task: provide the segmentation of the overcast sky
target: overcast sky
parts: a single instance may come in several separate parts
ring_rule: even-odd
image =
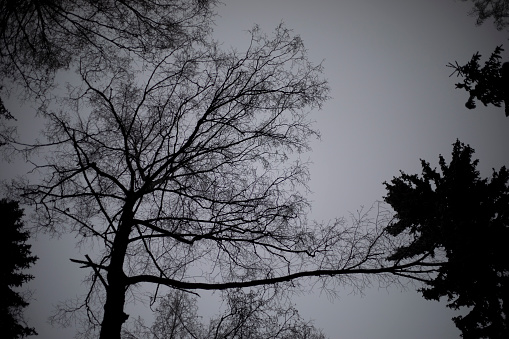
[[[448,78],[452,70],[445,65],[456,60],[464,65],[477,50],[483,55],[483,64],[498,44],[507,44],[508,32],[497,32],[490,22],[476,28],[474,18],[467,16],[472,4],[453,0],[317,0],[313,1],[265,0],[232,0],[220,7],[215,36],[227,44],[240,44],[248,36],[242,32],[256,22],[267,32],[282,21],[302,37],[313,61],[324,60],[325,74],[330,83],[332,98],[320,112],[313,113],[322,136],[321,141],[314,143],[310,157],[313,162],[310,185],[313,192],[313,218],[327,220],[370,205],[385,194],[382,182],[398,175],[400,170],[410,173],[420,173],[420,157],[437,166],[439,153],[450,159],[452,145],[457,138],[475,148],[482,176],[489,176],[492,169],[509,164],[509,119],[504,116],[503,109],[486,108],[480,102],[475,110],[465,109],[468,93],[453,89],[456,77]],[[340,298],[331,303],[325,295],[313,294],[296,300],[303,317],[315,319],[315,325],[323,329],[330,338],[354,339],[363,338],[459,338],[460,333],[450,318],[460,314],[446,308],[444,303],[424,300],[411,286],[405,293],[397,289],[381,290],[374,287],[361,296],[349,294],[350,289],[346,288],[340,293]],[[504,61],[509,59],[504,51]]]
[[[312,60],[316,62],[324,60],[325,74],[330,83],[332,97],[322,111],[312,112],[322,139],[313,143],[313,152],[305,155],[311,159],[312,218],[323,220],[344,216],[383,197],[384,189],[382,182],[398,175],[400,169],[410,174],[420,172],[420,157],[436,166],[439,153],[450,159],[452,145],[457,138],[475,148],[482,176],[489,176],[491,170],[509,163],[509,118],[505,118],[503,110],[479,105],[475,110],[465,109],[467,93],[454,89],[455,77],[448,78],[451,71],[445,64],[455,61],[465,64],[477,50],[483,55],[483,63],[497,45],[506,43],[508,32],[496,32],[491,22],[476,28],[474,18],[466,16],[472,4],[453,0],[313,0],[230,0],[219,6],[214,36],[227,47],[231,45],[243,49],[249,36],[245,31],[255,23],[268,33],[282,21],[303,39]],[[459,332],[449,318],[458,314],[446,308],[444,303],[426,301],[410,286],[408,291],[367,289],[364,296],[351,295],[348,288],[339,291],[340,297],[332,302],[318,292],[295,299],[303,317],[315,319],[315,325],[323,329],[330,338],[352,339],[367,338],[459,338]],[[36,241],[33,251],[40,259],[33,271],[36,278],[32,283],[36,299],[30,307],[30,325],[35,326],[42,339],[68,336],[72,331],[53,330],[44,323],[56,302],[75,295],[83,286],[80,281],[83,275],[79,268],[69,262],[68,257],[83,257],[74,248],[74,238],[70,236],[48,242],[43,236]],[[212,310],[215,306],[202,299],[203,310]]]

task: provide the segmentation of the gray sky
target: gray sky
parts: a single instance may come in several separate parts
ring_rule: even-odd
[[[497,32],[490,22],[476,28],[474,18],[467,16],[472,4],[453,0],[430,1],[416,0],[347,0],[340,1],[230,0],[219,11],[221,17],[217,21],[216,36],[221,40],[236,45],[247,36],[241,32],[256,23],[267,32],[282,21],[302,37],[312,60],[319,61],[324,59],[325,73],[330,82],[332,98],[321,112],[313,113],[323,139],[313,145],[310,187],[313,192],[313,218],[327,220],[370,205],[385,194],[382,182],[398,175],[400,169],[408,173],[420,173],[420,157],[437,166],[439,153],[450,159],[452,145],[457,138],[475,148],[482,176],[491,175],[491,169],[509,164],[509,153],[505,149],[509,143],[509,119],[504,116],[503,109],[486,108],[480,102],[475,110],[465,109],[467,93],[454,89],[455,77],[448,77],[452,70],[444,66],[449,62],[466,63],[477,50],[483,55],[482,63],[498,45],[506,43],[508,32]],[[347,288],[340,292],[340,298],[331,303],[325,295],[314,294],[296,299],[303,317],[315,319],[315,325],[323,329],[332,338],[356,339],[361,338],[459,338],[460,333],[450,318],[460,314],[446,308],[444,303],[424,300],[410,285],[407,291],[370,289],[362,296],[348,294],[352,291]]]
[[[313,0],[230,0],[219,6],[214,36],[226,46],[237,46],[241,51],[249,36],[245,31],[257,23],[268,34],[282,21],[302,37],[312,60],[316,62],[324,60],[325,75],[330,82],[332,98],[321,111],[312,113],[323,140],[313,143],[313,152],[306,155],[312,160],[310,185],[314,200],[312,218],[323,220],[344,216],[362,206],[369,206],[385,194],[382,182],[398,175],[400,169],[408,173],[420,173],[419,157],[437,165],[439,153],[449,159],[456,137],[476,149],[475,157],[480,159],[481,174],[488,177],[490,170],[509,163],[509,153],[504,149],[509,143],[509,118],[505,118],[503,109],[485,108],[481,103],[476,110],[466,110],[467,93],[454,89],[455,78],[448,77],[452,70],[444,66],[455,60],[465,64],[476,50],[483,55],[483,63],[496,46],[507,42],[508,32],[497,32],[490,22],[475,28],[475,18],[466,16],[471,4],[453,0]],[[449,318],[458,314],[445,308],[445,304],[425,300],[410,286],[407,291],[368,289],[363,297],[351,294],[348,288],[339,291],[340,297],[332,302],[318,292],[295,298],[303,318],[314,318],[316,326],[322,328],[330,338],[354,339],[365,338],[459,338],[459,332]],[[74,237],[69,236],[50,241],[40,236],[32,251],[41,258],[32,272],[37,278],[31,283],[36,299],[29,308],[30,323],[39,331],[41,339],[69,336],[73,332],[49,328],[44,322],[57,302],[76,295],[83,287],[81,280],[84,272],[69,262],[68,257],[82,257],[74,247]],[[207,310],[215,308],[205,299],[199,303]]]

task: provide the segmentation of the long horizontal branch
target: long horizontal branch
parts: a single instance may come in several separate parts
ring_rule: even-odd
[[[333,276],[342,275],[365,274],[378,274],[387,273],[414,279],[413,275],[405,275],[405,269],[418,266],[435,267],[439,267],[443,263],[425,263],[413,262],[408,264],[393,266],[368,269],[364,269],[360,268],[356,269],[322,270],[305,271],[273,278],[269,278],[256,280],[219,283],[211,283],[189,282],[149,275],[140,275],[127,278],[127,283],[131,285],[145,282],[158,284],[176,288],[189,289],[216,290],[223,290],[235,288],[243,288],[256,286],[271,285],[279,283],[286,282],[305,277]],[[427,280],[417,277],[416,280],[423,281]]]

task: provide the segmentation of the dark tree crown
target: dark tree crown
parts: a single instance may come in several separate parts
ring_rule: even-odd
[[[463,81],[456,84],[456,88],[466,90],[469,94],[469,98],[465,105],[468,109],[472,109],[476,108],[476,100],[481,101],[485,107],[491,104],[497,107],[501,107],[502,102],[506,102],[506,116],[509,116],[508,104],[509,86],[509,78],[507,70],[507,66],[502,66],[501,59],[502,46],[497,46],[495,50],[482,68],[479,63],[481,56],[478,51],[472,56],[471,60],[464,65],[459,65],[458,62],[448,64],[447,66],[455,69],[450,76],[455,74],[459,77],[463,77]]]
[[[472,307],[470,313],[464,317],[458,316],[453,319],[465,338],[506,338],[509,333],[508,319],[509,297],[507,290],[509,273],[507,241],[509,237],[509,173],[504,166],[498,172],[494,170],[491,178],[483,179],[476,168],[479,161],[471,159],[474,151],[471,147],[458,141],[454,145],[451,162],[447,164],[445,158],[440,156],[440,172],[421,159],[422,175],[409,175],[402,172],[401,176],[393,178],[390,183],[385,183],[388,192],[385,199],[396,212],[396,221],[386,229],[393,236],[407,234],[410,240],[408,245],[400,246],[388,259],[396,261],[424,254],[432,256],[443,256],[447,259],[434,280],[421,290],[426,299],[438,300],[442,297],[447,296],[450,308]]]

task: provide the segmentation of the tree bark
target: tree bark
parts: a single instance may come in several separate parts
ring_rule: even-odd
[[[128,243],[129,236],[132,227],[134,214],[133,211],[134,202],[127,201],[123,209],[123,213],[117,230],[113,244],[110,264],[108,266],[106,294],[106,301],[104,307],[104,311],[103,320],[101,326],[100,339],[121,339],[121,327],[128,317],[124,310],[126,288],[128,284],[126,275],[123,270],[123,266]]]

